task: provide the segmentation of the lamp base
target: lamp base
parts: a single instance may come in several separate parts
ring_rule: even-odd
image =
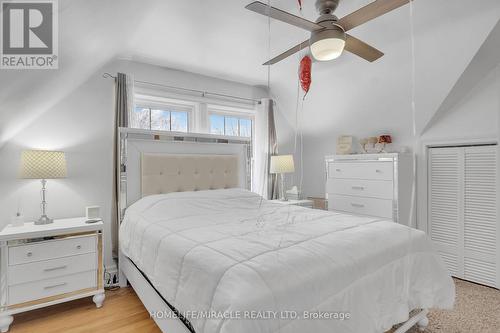
[[[43,215],[33,224],[38,225],[42,225],[49,224],[53,223],[53,219],[49,218],[47,215]]]
[[[279,200],[282,201],[287,201],[287,199],[285,193],[285,186],[284,175],[282,172],[280,175],[281,184],[280,185],[280,196]]]

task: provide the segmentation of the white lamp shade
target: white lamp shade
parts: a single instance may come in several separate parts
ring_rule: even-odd
[[[276,156],[271,156],[270,173],[274,173],[278,174],[285,173],[291,173],[295,172],[294,165],[293,155],[274,155]]]
[[[64,152],[56,151],[34,150],[28,150],[22,152],[21,163],[20,178],[29,179],[47,179],[66,178],[67,174],[66,161]]]

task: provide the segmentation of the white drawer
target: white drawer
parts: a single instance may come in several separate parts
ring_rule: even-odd
[[[393,215],[393,201],[391,200],[372,198],[329,194],[328,206],[330,210],[338,210],[358,214],[367,215],[392,219]]]
[[[9,286],[9,305],[13,305],[30,301],[37,300],[44,298],[89,288],[97,288],[96,278],[97,272],[94,270],[60,277],[21,284]]]
[[[60,258],[24,264],[14,265],[9,268],[8,285],[15,285],[33,281],[41,280],[51,278],[82,272],[89,271],[97,269],[97,256],[95,252],[81,255]]]
[[[89,236],[85,236],[53,240],[29,244],[25,245],[13,246],[9,248],[9,265],[15,265],[44,260],[64,257],[88,253],[96,252],[97,236],[95,235],[91,235]]]
[[[328,177],[331,178],[354,179],[389,180],[393,180],[393,163],[390,161],[361,161],[357,162],[331,162],[328,166]]]
[[[393,182],[385,180],[375,180],[353,179],[342,179],[335,178],[327,180],[327,193],[331,193],[345,195],[369,197],[392,200],[393,198]]]

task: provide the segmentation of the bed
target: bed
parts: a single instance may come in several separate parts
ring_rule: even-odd
[[[422,329],[427,325],[427,308],[452,308],[454,300],[454,284],[424,233],[393,222],[371,217],[351,215],[272,203],[245,189],[241,158],[245,154],[195,154],[196,149],[187,154],[149,152],[138,148],[136,159],[142,196],[127,207],[120,229],[120,282],[123,286],[128,280],[160,328],[167,333],[195,332],[199,333],[312,332],[345,332],[382,333],[398,323],[404,323],[396,332],[404,332],[417,322]],[[174,172],[181,165],[193,177]]]

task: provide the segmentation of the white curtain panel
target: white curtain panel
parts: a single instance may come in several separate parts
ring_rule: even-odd
[[[262,99],[260,104],[257,109],[255,119],[255,134],[254,157],[254,174],[252,178],[252,191],[259,194],[266,199],[271,199],[275,196],[274,191],[275,183],[271,178],[269,171],[270,155],[277,153],[276,135],[270,138],[270,133],[275,132],[274,128],[270,131],[270,125],[274,127],[274,122],[269,125],[270,113],[274,113],[273,108],[274,101],[271,99]]]
[[[132,113],[134,109],[135,105],[134,97],[135,95],[134,76],[130,74],[126,74],[126,80],[127,100],[127,117],[128,115],[127,127],[130,127],[130,116]]]

